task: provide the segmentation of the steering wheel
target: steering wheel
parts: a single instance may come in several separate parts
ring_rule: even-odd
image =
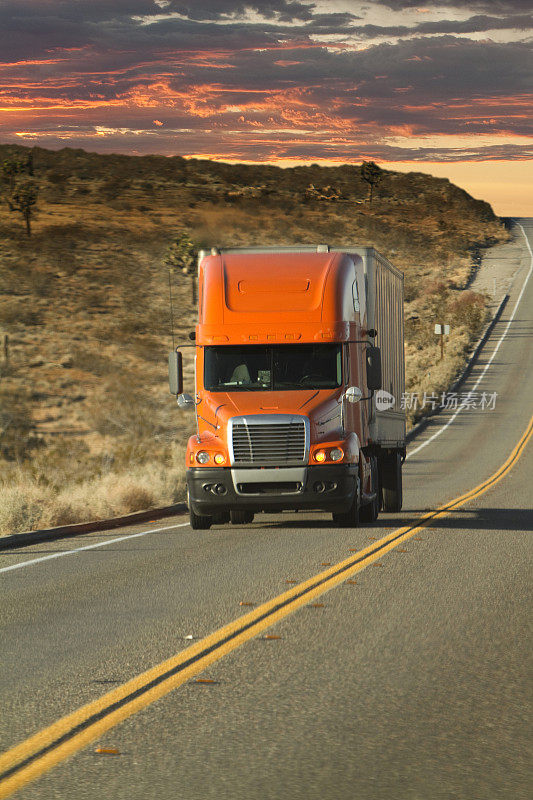
[[[321,381],[325,380],[323,375],[322,375],[310,373],[310,374],[301,377],[298,382],[299,384],[303,384],[307,382],[311,382],[316,380]]]

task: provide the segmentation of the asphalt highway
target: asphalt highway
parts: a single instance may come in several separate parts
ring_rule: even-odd
[[[36,775],[15,794],[25,800],[127,798],[260,800],[264,798],[394,800],[520,800],[531,795],[531,598],[530,583],[533,477],[533,444],[530,439],[494,486],[355,568],[348,577],[277,620],[267,620],[263,631],[219,656],[199,672],[109,728],[46,771],[35,762]],[[6,751],[143,673],[296,586],[373,546],[396,530],[416,523],[417,518],[479,485],[501,467],[525,433],[533,412],[533,276],[526,285],[532,258],[523,236],[523,256],[505,309],[460,394],[471,391],[495,397],[495,407],[439,414],[411,444],[404,468],[404,511],[380,516],[378,522],[351,531],[333,528],[328,514],[258,515],[251,526],[221,526],[195,533],[182,517],[0,553],[1,610],[0,751]],[[0,774],[21,762],[9,754],[0,765]],[[533,244],[533,220],[520,220],[529,242]],[[38,739],[53,752],[58,736]],[[98,747],[118,752],[97,753]]]

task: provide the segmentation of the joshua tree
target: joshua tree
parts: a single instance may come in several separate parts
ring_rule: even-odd
[[[167,252],[164,263],[169,266],[172,270],[178,268],[186,275],[190,276],[191,280],[192,300],[194,306],[197,301],[196,266],[197,249],[187,232],[181,232],[176,237],[170,246]]]
[[[361,176],[364,181],[368,183],[370,187],[369,201],[371,204],[373,197],[373,190],[375,185],[380,181],[383,176],[381,168],[373,162],[363,162],[361,166]]]
[[[7,184],[9,193],[13,192],[17,176],[23,172],[24,168],[24,163],[15,158],[11,157],[4,160],[2,164],[2,175],[4,180]]]
[[[37,202],[38,192],[37,186],[32,180],[27,180],[23,182],[15,182],[11,191],[5,198],[10,210],[21,213],[26,223],[26,231],[29,238],[31,235],[31,219],[34,213],[34,208]]]

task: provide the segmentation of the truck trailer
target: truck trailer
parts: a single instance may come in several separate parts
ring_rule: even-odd
[[[405,416],[401,402],[404,386],[403,274],[373,248],[359,246],[338,248],[322,245],[302,247],[217,249],[199,252],[198,323],[191,335],[195,349],[195,397],[183,393],[182,353],[178,347],[169,357],[170,390],[182,408],[195,408],[197,432],[189,438],[186,454],[188,501],[192,529],[208,529],[214,521],[250,524],[258,512],[313,510],[331,513],[335,524],[348,527],[375,520],[380,510],[397,513],[402,507],[402,463],[405,457]]]

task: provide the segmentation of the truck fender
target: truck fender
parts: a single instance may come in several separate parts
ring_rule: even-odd
[[[345,448],[346,460],[350,463],[359,463],[360,459],[361,448],[359,439],[355,431],[348,434],[345,440]]]

